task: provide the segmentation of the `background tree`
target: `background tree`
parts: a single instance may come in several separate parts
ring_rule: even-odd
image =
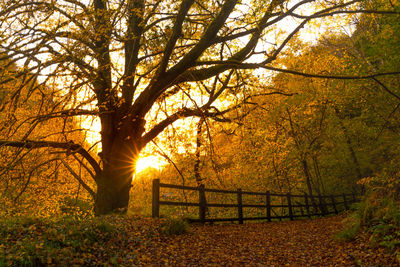
[[[91,175],[78,163],[83,159],[70,152],[66,158],[55,151],[51,151],[46,148],[31,149],[22,147],[21,148],[3,147],[0,151],[0,197],[1,201],[0,214],[25,214],[46,216],[59,213],[67,206],[78,204],[85,204],[87,213],[88,200],[94,197],[94,192],[90,190],[89,185],[91,181],[87,178]],[[47,88],[31,91],[30,88],[37,86],[37,82],[23,83],[24,78],[20,77],[6,83],[2,83],[0,87],[1,96],[0,137],[12,140],[25,140],[28,135],[32,138],[39,140],[43,139],[52,140],[62,139],[67,135],[76,142],[81,142],[86,138],[79,130],[78,121],[70,121],[63,117],[55,118],[41,123],[39,127],[35,127],[41,117],[31,118],[37,112],[51,112],[55,110],[51,96],[40,92],[46,92]],[[2,54],[0,73],[0,80],[2,81],[11,77],[18,71],[18,66],[5,58]],[[31,123],[19,123],[24,121],[30,121]],[[84,191],[85,186],[90,192]],[[28,74],[26,79],[30,79]],[[41,203],[40,207],[36,203]]]
[[[395,31],[397,23],[391,20],[379,19],[379,31],[374,21],[364,29],[365,20],[369,21],[369,17],[360,15],[352,35],[337,34],[324,36],[317,44],[310,45],[299,43],[291,44],[292,52],[286,51],[286,57],[282,57],[280,63],[293,72],[318,73],[320,78],[303,77],[299,75],[279,74],[272,78],[269,85],[282,94],[260,97],[251,104],[260,107],[240,122],[244,125],[235,132],[236,136],[220,146],[232,142],[235,148],[231,151],[217,147],[215,151],[224,153],[227,159],[235,158],[235,166],[227,170],[239,187],[260,188],[269,188],[275,191],[289,191],[323,193],[335,193],[360,190],[358,182],[383,170],[397,158],[398,135],[397,131],[398,117],[397,113],[398,105],[398,75],[353,81],[321,78],[339,75],[360,76],[366,73],[365,69],[369,66],[365,58],[374,58],[382,66],[388,66],[392,70],[396,70],[397,46],[385,48],[385,56],[381,56],[382,50],[368,48],[372,44],[383,47],[388,44],[381,39],[380,30],[393,32],[393,40],[399,36]],[[266,94],[271,89],[264,89]]]

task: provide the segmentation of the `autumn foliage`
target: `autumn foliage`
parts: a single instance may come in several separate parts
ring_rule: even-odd
[[[24,1],[8,0],[0,3],[0,266],[139,265],[282,265],[397,266],[400,241],[400,149],[400,45],[399,2],[382,0],[360,1],[238,1],[102,0]],[[352,207],[352,212],[333,217],[296,221],[259,222],[242,225],[189,225],[185,218],[197,216],[197,207],[163,207],[163,219],[150,220],[152,179],[160,179],[162,183],[211,188],[303,195],[364,195],[360,203]],[[176,189],[162,190],[161,197],[166,201],[197,202],[200,195]],[[201,196],[209,203],[235,203],[236,195],[207,194]],[[151,156],[163,163],[139,173],[136,163],[143,156]],[[232,216],[237,211],[210,208],[206,211],[209,216]],[[276,213],[285,202],[277,198],[272,200]],[[265,204],[265,198],[248,197],[245,201]],[[257,215],[264,212],[248,208],[249,213]]]

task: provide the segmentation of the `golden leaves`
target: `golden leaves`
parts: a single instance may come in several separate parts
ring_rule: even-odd
[[[367,235],[361,235],[356,241],[345,243],[334,240],[333,235],[342,228],[342,216],[321,219],[237,225],[225,225],[193,226],[189,233],[177,236],[167,236],[161,232],[162,221],[136,217],[134,218],[114,215],[96,219],[87,219],[82,221],[67,219],[58,219],[53,221],[25,219],[17,221],[0,221],[0,255],[7,255],[2,259],[9,264],[28,262],[35,257],[38,262],[49,265],[104,265],[133,266],[207,266],[211,265],[230,266],[354,266],[355,262],[360,262],[366,266],[396,266],[396,259],[381,248],[372,247],[369,243]]]
[[[257,223],[258,224],[236,225],[194,226],[189,234],[170,237],[156,236],[149,242],[142,242],[138,249],[136,249],[139,265],[149,266],[163,263],[172,266],[207,266],[211,265],[226,266],[348,266],[354,266],[354,258],[348,255],[352,255],[367,266],[391,266],[395,265],[395,259],[378,248],[372,248],[366,241],[367,236],[353,243],[343,243],[336,241],[332,238],[333,234],[341,228],[341,217],[333,217],[320,219],[289,222]]]

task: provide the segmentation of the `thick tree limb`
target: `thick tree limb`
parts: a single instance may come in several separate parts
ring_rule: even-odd
[[[209,25],[200,39],[194,47],[174,66],[163,75],[159,77],[155,76],[148,87],[139,95],[132,109],[133,115],[143,117],[150,109],[156,100],[180,74],[194,64],[194,63],[210,45],[212,45],[214,39],[235,7],[238,0],[227,0],[222,6],[221,10],[215,18]]]
[[[314,1],[315,0],[303,0],[295,5],[286,12],[269,21],[268,21],[263,24],[259,24],[255,27],[244,31],[233,34],[230,34],[226,36],[219,36],[214,39],[214,44],[221,43],[240,38],[251,34],[259,30],[260,28],[265,29],[265,28],[274,24],[280,21],[286,17],[291,15],[293,12],[295,10],[301,6]]]
[[[84,157],[89,163],[95,171],[96,175],[100,174],[102,170],[101,170],[100,166],[97,162],[81,145],[70,142],[63,142],[41,141],[26,140],[24,141],[14,141],[0,140],[0,147],[5,146],[30,149],[39,148],[47,148],[45,147],[64,149],[66,153],[78,153]]]
[[[122,96],[124,100],[126,105],[130,105],[132,101],[135,90],[134,83],[135,74],[139,61],[138,57],[140,46],[140,41],[144,30],[142,25],[144,12],[144,0],[129,0],[128,3],[129,14],[128,17],[128,26],[127,30],[126,39],[127,39],[124,44],[125,48],[125,67],[123,81],[122,92]]]
[[[196,109],[183,109],[179,111],[168,117],[156,125],[150,130],[142,137],[143,145],[144,145],[151,141],[167,127],[179,119],[182,118],[195,116],[203,118],[210,118],[216,121],[223,122],[232,122],[232,120],[230,119],[218,117],[218,116],[222,116],[227,113],[237,109],[247,104],[252,104],[247,102],[249,100],[256,97],[273,95],[280,94],[278,95],[291,96],[296,93],[288,93],[277,91],[272,92],[264,93],[252,95],[244,98],[242,102],[238,104],[226,109],[221,111],[211,106],[212,102],[208,102],[203,106]],[[209,110],[214,110],[214,112],[210,112]]]
[[[227,62],[232,61],[236,61],[236,63],[240,63],[244,60],[237,55],[241,52],[240,50],[237,54],[224,61],[220,61],[226,63],[219,64],[214,61],[214,64],[207,64],[210,65],[215,65],[208,68],[199,69],[193,70],[187,70],[183,73],[174,81],[176,84],[184,82],[199,81],[207,79],[217,75],[225,71],[234,68]],[[332,16],[338,14],[345,13],[349,13],[346,10],[342,11],[334,11],[337,9],[345,7],[359,2],[358,0],[354,0],[349,2],[322,10],[311,15],[301,17],[304,19],[285,39],[279,46],[263,63],[264,64],[270,63],[275,60],[278,55],[296,33],[300,31],[310,20],[319,18],[324,17]],[[257,27],[247,31],[232,36],[244,36],[250,33],[255,33],[260,28],[264,28],[268,25],[267,21],[261,21],[257,26]],[[398,14],[398,12],[390,11],[376,11],[377,14]],[[217,38],[216,37],[215,42],[219,42],[226,39],[232,40],[231,36]],[[201,66],[206,62],[199,62],[194,66]],[[363,13],[363,10],[358,10],[350,13]],[[365,13],[375,13],[371,9]],[[279,20],[283,19],[279,17],[272,21]],[[287,15],[293,15],[291,12]]]
[[[176,43],[182,32],[182,29],[183,23],[190,8],[193,4],[195,0],[184,0],[181,5],[175,21],[174,25],[172,29],[172,33],[164,51],[164,54],[159,67],[159,73],[164,73],[167,67],[167,65]]]
[[[168,117],[156,125],[143,136],[142,139],[143,146],[150,142],[152,140],[159,134],[167,127],[179,119],[183,117],[188,117],[190,112],[189,110],[181,110]]]
[[[299,71],[286,69],[265,65],[265,62],[259,63],[244,63],[232,61],[203,61],[198,63],[198,65],[216,65],[220,66],[225,65],[227,69],[254,69],[261,68],[273,71],[290,74],[306,77],[313,78],[333,79],[346,80],[372,79],[378,77],[392,75],[399,75],[400,71],[387,72],[381,73],[377,73],[365,75],[329,75],[306,73]]]
[[[167,76],[170,75],[176,77],[195,62],[209,46],[213,44],[213,41],[236,5],[239,0],[226,0],[221,9],[219,13],[215,18],[209,25],[199,41],[197,43],[177,64],[168,71]]]

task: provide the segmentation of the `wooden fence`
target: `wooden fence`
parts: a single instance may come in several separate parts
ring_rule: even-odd
[[[271,221],[274,219],[288,219],[293,220],[300,217],[324,216],[331,214],[337,214],[341,211],[349,209],[349,205],[359,200],[355,193],[349,194],[329,195],[285,194],[272,193],[268,191],[264,192],[258,192],[242,191],[241,189],[233,190],[207,189],[203,185],[196,187],[178,185],[161,183],[159,179],[153,179],[152,195],[152,216],[156,218],[160,216],[160,205],[183,206],[192,206],[199,207],[198,211],[199,219],[189,219],[193,222],[200,222],[237,221],[241,224],[246,220],[266,220]],[[198,202],[193,202],[165,201],[160,199],[160,188],[166,188],[186,190],[198,191]],[[237,208],[237,217],[233,218],[206,218],[206,212],[208,207],[233,208]],[[211,203],[207,203],[205,195],[206,192],[210,192],[226,194],[236,194],[237,198],[237,203],[233,204]],[[257,208],[265,210],[265,216],[250,217],[246,217],[243,212],[243,208]],[[265,202],[262,204],[249,204],[243,203],[243,195],[263,196]],[[280,215],[272,213],[274,208],[280,208],[286,211]],[[280,198],[280,203],[276,204],[271,201],[271,197]]]

